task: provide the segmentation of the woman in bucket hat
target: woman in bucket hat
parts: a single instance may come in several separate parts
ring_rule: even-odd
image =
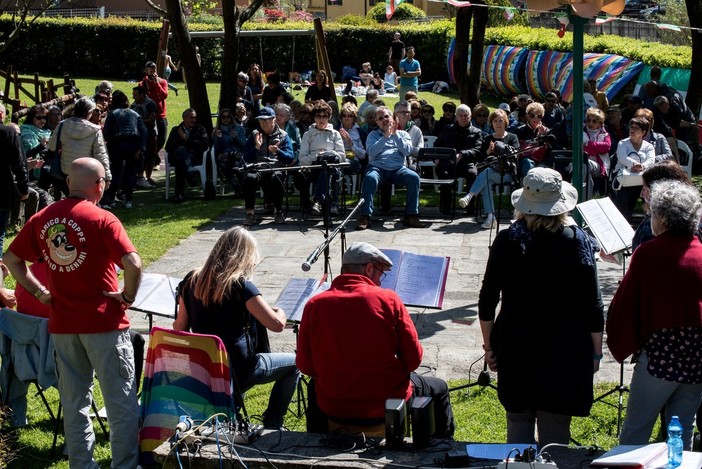
[[[568,214],[576,206],[578,195],[576,189],[552,169],[537,167],[528,172],[523,181],[523,187],[512,194],[516,223],[497,234],[490,252],[479,300],[479,310],[486,362],[498,375],[498,396],[507,413],[507,443],[568,443],[570,436],[569,428],[571,416],[585,416],[589,414],[593,396],[593,375],[598,369],[602,356],[603,306],[599,289],[594,255],[595,249],[588,235],[575,224]],[[501,298],[501,309],[496,318],[496,308]],[[538,430],[538,438],[534,434],[535,426]]]

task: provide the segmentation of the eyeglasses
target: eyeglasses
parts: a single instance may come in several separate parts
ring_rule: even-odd
[[[317,114],[316,113],[315,118],[319,118],[328,119],[330,118],[330,115],[328,114]]]
[[[106,182],[106,181],[105,177],[100,177],[94,182],[97,184],[99,184],[101,182]]]
[[[587,119],[587,122],[590,123],[600,123],[602,122],[598,119]]]
[[[534,114],[532,113],[528,113],[528,116],[529,118],[541,120],[544,117],[541,115]]]
[[[43,121],[47,120],[47,116],[43,115],[44,116],[34,116],[34,119],[41,120],[45,120]]]
[[[387,277],[387,273],[380,269],[374,264],[371,263],[372,268],[379,272],[380,272],[379,278],[379,282],[382,282]]]
[[[411,110],[415,111],[419,111],[421,109],[418,107],[411,107]]]
[[[381,118],[376,118],[376,120],[387,120],[391,118],[392,117],[388,114],[386,114],[380,117]]]
[[[406,115],[410,114],[410,111],[397,111],[396,114],[399,114]]]

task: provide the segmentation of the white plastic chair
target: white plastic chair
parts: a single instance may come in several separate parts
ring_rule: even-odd
[[[688,177],[692,177],[692,165],[694,158],[694,154],[688,145],[684,142],[680,140],[677,140],[678,150],[679,154],[683,152],[687,158],[687,161],[685,165],[680,166],[685,170],[688,175]],[[682,154],[680,156],[682,161],[684,159]]]
[[[210,148],[203,153],[202,161],[201,165],[190,167],[189,172],[198,172],[200,175],[202,191],[204,193],[206,181],[208,180],[207,175],[207,159],[209,158],[212,170],[212,181],[215,185],[215,190],[219,183],[217,171],[217,167],[214,152],[214,148]],[[175,171],[175,169],[170,166],[168,155],[167,153],[164,158],[165,162],[165,199],[169,200],[171,170]]]
[[[423,137],[424,141],[424,147],[427,148],[433,148],[434,146],[434,144],[437,138],[436,136],[425,136]]]

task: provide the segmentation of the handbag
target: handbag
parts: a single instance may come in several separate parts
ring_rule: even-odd
[[[612,190],[618,191],[622,187],[641,186],[643,185],[642,172],[633,172],[626,168],[622,168],[615,173],[612,183]]]
[[[53,151],[49,151],[53,156],[50,167],[50,175],[54,178],[59,180],[64,181],[66,177],[61,168],[61,133],[63,122],[61,122],[58,127],[56,133],[57,131],[56,149]]]

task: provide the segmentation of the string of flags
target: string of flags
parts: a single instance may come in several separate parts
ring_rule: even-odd
[[[431,2],[445,3],[458,8],[474,6],[475,7],[502,9],[503,15],[507,21],[511,21],[514,17],[517,11],[521,11],[528,12],[533,14],[550,13],[546,11],[528,9],[525,0],[511,0],[514,6],[503,6],[480,4],[474,4],[469,1],[451,0],[427,0]],[[672,31],[681,32],[687,30],[691,32],[702,32],[702,28],[697,28],[664,23],[653,23],[658,29]],[[631,18],[623,18],[612,16],[595,18],[595,24],[600,25],[615,21],[623,21],[633,23],[650,24],[650,21],[644,21]],[[557,14],[554,16],[558,19],[560,26],[557,35],[562,38],[565,34],[569,21],[567,15]],[[387,20],[391,19],[397,6],[405,0],[386,0],[386,14]]]

